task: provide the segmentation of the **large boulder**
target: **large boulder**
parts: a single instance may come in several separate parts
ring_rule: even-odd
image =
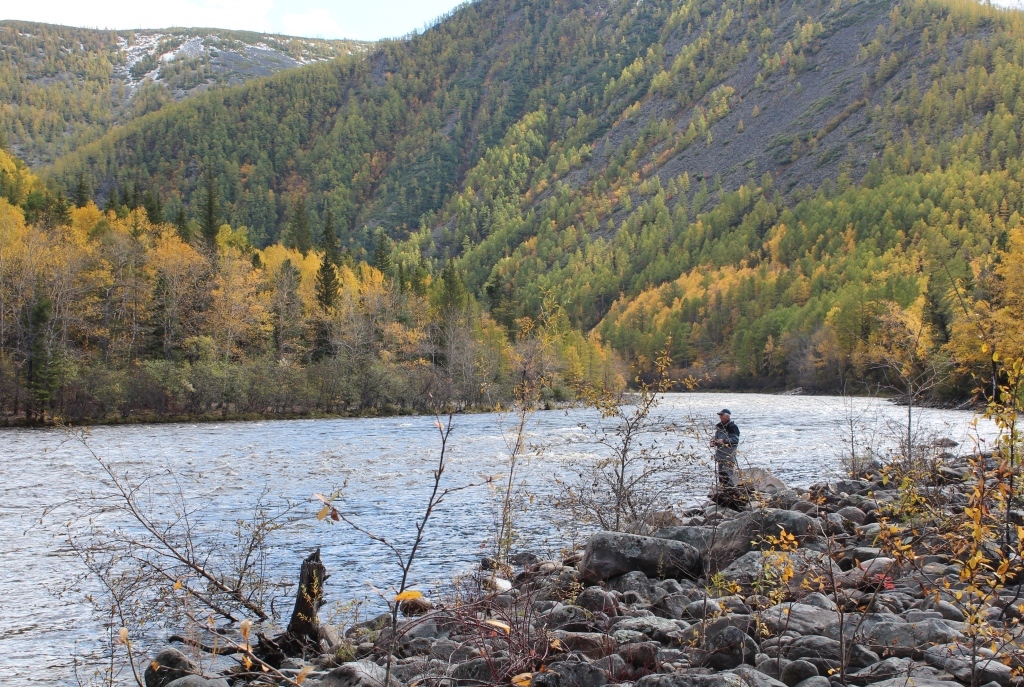
[[[698,550],[712,571],[722,570],[749,551],[769,548],[767,537],[777,537],[783,530],[795,536],[799,542],[803,543],[816,538],[820,534],[816,519],[796,511],[777,509],[763,509],[743,512],[732,518],[725,520],[716,527],[683,527],[665,528],[655,533],[656,537],[687,543]]]
[[[166,687],[176,680],[199,672],[196,666],[181,652],[173,648],[166,648],[158,653],[146,668],[144,675],[145,687]]]
[[[618,650],[618,643],[611,637],[606,634],[593,632],[570,632],[555,630],[549,634],[554,639],[558,640],[569,651],[582,654],[592,659],[599,659],[614,653]]]
[[[803,589],[805,579],[828,579],[828,571],[831,566],[833,575],[842,572],[826,553],[805,549],[799,549],[795,551],[764,551],[756,550],[746,552],[721,571],[726,580],[733,581],[748,589],[752,588],[756,581],[764,577],[766,571],[773,573],[781,567],[790,567],[794,573],[788,586],[795,591]]]
[[[921,657],[929,646],[951,643],[962,637],[961,633],[951,627],[940,619],[929,619],[915,623],[878,623],[865,633],[865,641],[872,649],[900,657],[915,658]]]
[[[783,683],[775,679],[761,671],[745,664],[737,667],[731,671],[740,677],[746,683],[747,687],[786,687]]]
[[[696,548],[682,542],[630,534],[610,532],[601,532],[592,536],[585,548],[583,557],[579,565],[580,576],[586,581],[597,582],[606,580],[634,571],[643,572],[647,577],[666,578],[689,578],[698,576],[701,566],[700,555]]]

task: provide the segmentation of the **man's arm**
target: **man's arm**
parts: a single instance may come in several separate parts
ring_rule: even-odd
[[[728,441],[729,445],[734,446],[738,446],[740,439],[740,431],[737,425],[731,422],[727,429],[728,437]]]

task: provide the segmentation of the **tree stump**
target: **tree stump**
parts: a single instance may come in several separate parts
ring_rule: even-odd
[[[267,655],[263,660],[273,659],[266,661],[272,665],[282,660],[284,656],[300,656],[311,651],[319,654],[322,650],[320,644],[322,636],[317,613],[324,603],[323,588],[328,576],[318,548],[302,561],[299,582],[291,618],[285,632],[270,640],[260,636],[260,647],[264,649]]]

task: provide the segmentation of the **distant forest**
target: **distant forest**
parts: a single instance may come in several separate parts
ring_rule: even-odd
[[[76,227],[81,244],[102,254],[106,232],[128,232],[148,266],[161,245],[195,253],[206,276],[183,325],[160,325],[155,305],[126,350],[61,323],[60,371],[35,413],[99,385],[83,381],[86,368],[135,375],[152,366],[262,370],[286,367],[307,380],[301,409],[415,407],[427,383],[467,405],[509,395],[513,353],[542,337],[552,397],[568,398],[580,380],[613,386],[646,374],[659,351],[668,350],[677,375],[693,374],[715,387],[927,394],[932,399],[964,399],[1002,379],[999,361],[1019,357],[1022,308],[1015,291],[1023,246],[1024,15],[964,0],[845,1],[699,0],[604,4],[570,0],[483,0],[464,6],[423,34],[375,45],[369,51],[194,96],[133,119],[37,170],[40,180],[28,183],[12,158],[3,177],[13,225],[56,246],[69,246],[63,226]],[[322,265],[353,295],[379,280],[391,303],[362,330],[314,298]],[[253,331],[225,334],[214,312],[230,264],[252,281]],[[343,360],[355,374],[368,374],[367,359],[404,390],[370,400],[381,384],[356,380],[332,402],[313,401],[315,384],[346,376],[317,367]],[[27,364],[32,344],[4,337],[5,405],[33,395]],[[205,406],[174,400],[175,413],[244,408],[230,390]],[[39,298],[27,295],[17,306],[5,296],[7,322],[28,323]],[[302,296],[298,330],[282,315],[292,281]],[[158,304],[167,289],[157,268],[146,267],[147,298]],[[396,349],[387,322],[416,333],[415,343]],[[370,358],[352,357],[345,335],[373,348]],[[465,354],[442,353],[448,339],[463,341]],[[82,416],[115,412],[113,401]],[[457,321],[462,334],[444,338]]]

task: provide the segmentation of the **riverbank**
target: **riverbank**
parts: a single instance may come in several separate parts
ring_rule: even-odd
[[[251,649],[243,635],[219,641],[249,669],[237,668],[224,677],[261,684],[377,687],[407,685],[467,686],[510,683],[518,687],[600,687],[631,684],[635,687],[833,687],[840,685],[891,687],[1016,686],[1024,663],[1019,622],[1024,614],[1020,550],[1024,513],[1001,498],[999,485],[1013,478],[993,456],[945,457],[932,462],[876,470],[862,479],[843,479],[769,493],[737,494],[680,513],[676,522],[646,535],[598,532],[579,550],[547,561],[525,551],[510,559],[508,568],[485,559],[480,571],[459,581],[447,598],[402,597],[396,624],[388,614],[347,627],[321,625],[302,638],[289,629],[272,640],[263,635]],[[224,678],[186,676],[199,669],[179,650],[169,648],[152,657],[145,672],[146,687],[217,687]],[[279,650],[297,641],[301,651]]]

